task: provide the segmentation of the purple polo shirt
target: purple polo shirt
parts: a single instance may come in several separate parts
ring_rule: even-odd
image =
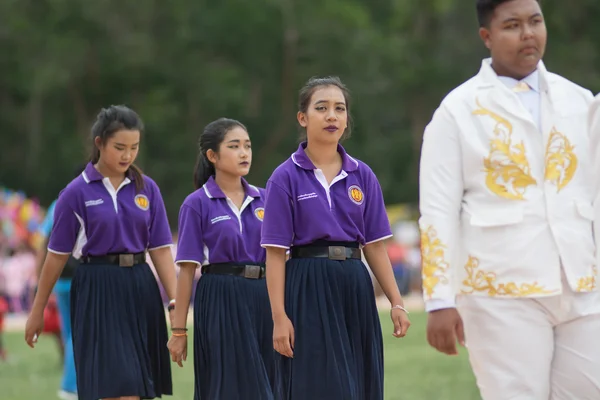
[[[104,177],[89,163],[82,174],[71,182],[59,195],[54,212],[54,223],[49,241],[48,250],[58,254],[68,254],[73,252],[74,256],[99,256],[118,253],[137,253],[171,245],[172,238],[164,204],[158,187],[152,179],[144,175],[145,188],[138,194],[134,184],[132,175],[127,177],[116,191],[108,179]]]
[[[305,153],[305,141],[292,156],[275,170],[267,183],[265,205],[266,214],[263,224],[261,245],[287,248],[311,243],[318,240],[358,242],[363,245],[384,239],[392,236],[380,185],[372,170],[364,163],[353,158],[338,144],[338,151],[342,158],[342,170],[329,186],[321,170],[317,169]]]
[[[260,234],[264,213],[264,189],[250,185],[242,178],[242,183],[245,189],[246,197],[241,208],[237,208],[232,201],[228,199],[211,176],[204,186],[189,195],[182,204],[179,216],[179,236],[176,259],[177,263],[191,262],[201,265],[230,262],[265,263],[266,252],[260,245]]]

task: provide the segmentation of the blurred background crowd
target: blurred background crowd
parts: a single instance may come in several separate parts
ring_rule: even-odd
[[[43,244],[43,234],[40,230],[40,226],[46,214],[46,210],[40,206],[37,200],[29,198],[22,192],[0,187],[0,296],[6,312],[17,313],[28,311],[32,299],[33,289],[36,283],[36,265],[38,251]]]

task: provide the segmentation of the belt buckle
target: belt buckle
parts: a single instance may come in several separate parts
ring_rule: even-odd
[[[119,266],[124,267],[132,267],[134,264],[134,255],[132,254],[119,254]]]
[[[244,268],[244,277],[250,279],[259,279],[261,274],[261,267],[257,265],[245,265]]]
[[[329,246],[328,251],[328,258],[332,260],[336,260],[343,261],[347,259],[346,254],[346,248],[343,246]]]

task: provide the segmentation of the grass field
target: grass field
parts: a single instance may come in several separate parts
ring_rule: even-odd
[[[385,353],[385,400],[480,400],[464,348],[459,357],[449,357],[437,353],[427,345],[425,338],[426,313],[411,313],[412,326],[408,338],[396,339],[391,335],[392,329],[387,312],[381,314],[384,333]],[[4,400],[24,400],[55,399],[60,380],[61,370],[56,345],[51,338],[43,336],[34,351],[27,347],[20,332],[11,332],[3,334],[9,355],[9,360],[5,363],[0,362],[0,398]],[[173,367],[173,374],[175,395],[165,399],[182,400],[193,400],[193,365],[190,358],[183,368]]]

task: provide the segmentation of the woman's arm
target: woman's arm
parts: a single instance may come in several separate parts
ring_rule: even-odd
[[[394,276],[392,266],[387,253],[384,241],[379,241],[373,242],[364,246],[363,250],[368,264],[389,301],[392,307],[391,313],[391,317],[394,324],[394,336],[399,337],[405,336],[410,324],[404,304]]]
[[[196,270],[197,264],[187,262],[179,264],[180,268],[177,280],[177,285],[175,298],[176,304],[173,321],[173,328],[186,328],[187,323],[187,319],[193,287],[194,277]]]
[[[403,301],[394,276],[392,266],[387,253],[385,245],[383,240],[364,245],[363,251],[368,264],[386,296],[392,306],[397,305],[403,305]]]
[[[177,283],[176,282],[175,267],[170,245],[149,251],[150,256],[154,265],[161,282],[164,287],[168,297],[171,300],[175,298],[176,288]]]
[[[266,274],[267,286],[274,325],[273,338],[273,345],[275,350],[281,354],[288,357],[293,357],[293,350],[295,343],[295,332],[292,323],[288,317],[285,310],[285,271],[286,249],[277,247],[266,246]]]
[[[270,301],[273,320],[286,316],[284,301],[285,299],[285,273],[286,249],[275,247],[266,247],[266,282]]]
[[[69,257],[69,254],[58,254],[48,251],[42,267],[38,283],[38,288],[34,300],[31,312],[33,314],[42,314],[46,306],[51,293],[57,281],[60,276]]]

